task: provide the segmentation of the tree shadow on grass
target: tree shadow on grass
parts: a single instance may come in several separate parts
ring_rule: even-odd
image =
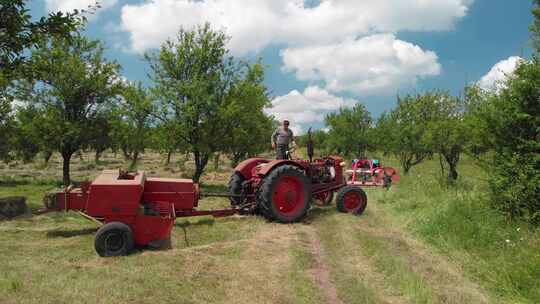
[[[56,230],[47,232],[46,236],[49,238],[67,238],[86,235],[93,234],[97,232],[98,228],[84,228],[86,229],[72,230]]]

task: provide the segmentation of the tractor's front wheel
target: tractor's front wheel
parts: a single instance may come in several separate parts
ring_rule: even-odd
[[[285,165],[272,170],[263,180],[258,195],[258,204],[264,216],[271,220],[276,220],[283,223],[297,222],[305,216],[310,207],[311,199],[311,184],[309,180],[302,170],[294,166],[289,165]]]
[[[357,215],[361,215],[364,211],[367,206],[367,196],[365,192],[360,188],[356,186],[346,186],[338,192],[336,201],[337,205],[337,209],[341,212],[347,213],[351,213]]]
[[[95,239],[95,251],[102,257],[125,256],[134,248],[134,240],[131,228],[126,224],[119,222],[110,222],[101,227],[96,234]]]

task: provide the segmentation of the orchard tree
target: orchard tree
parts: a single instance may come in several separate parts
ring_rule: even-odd
[[[435,116],[436,108],[433,101],[437,99],[439,94],[436,92],[432,92],[421,95],[407,95],[402,97],[398,96],[398,100],[396,108],[389,112],[382,115],[377,124],[377,138],[378,146],[383,147],[383,152],[395,154],[404,170],[404,174],[408,174],[411,168],[421,163],[428,157],[432,155],[432,151],[426,143],[424,139],[427,131],[427,127],[430,122]]]
[[[79,17],[82,12],[76,11],[72,13],[66,13],[58,12],[50,14],[37,20],[33,20],[27,5],[27,0],[0,0],[0,87],[5,89],[7,84],[12,80],[17,79],[23,74],[23,66],[26,62],[25,52],[30,48],[36,46],[42,39],[53,36],[69,37],[84,20],[84,17]]]
[[[358,103],[352,108],[341,108],[338,112],[329,114],[325,117],[325,123],[329,129],[328,134],[328,143],[332,150],[342,154],[349,155],[354,154],[358,157],[364,156],[367,150],[373,146],[372,135],[372,119],[370,114],[363,104]]]
[[[103,54],[104,49],[100,42],[92,41],[80,36],[76,36],[69,39],[56,37],[50,40],[41,42],[32,52],[28,64],[33,73],[32,81],[27,81],[19,86],[19,94],[21,98],[30,102],[39,112],[33,121],[34,132],[41,141],[41,145],[47,147],[46,151],[59,151],[63,159],[63,181],[65,185],[70,184],[70,164],[72,155],[101,134],[95,130],[100,129],[103,115],[121,92],[122,84],[119,75],[120,66],[115,62],[111,62],[104,59]]]
[[[7,160],[9,159],[9,150],[10,152],[9,146],[10,136],[13,124],[11,113],[11,108],[10,103],[3,99],[0,99],[0,159]]]
[[[10,87],[15,80],[30,76],[26,67],[27,58],[26,57],[28,49],[38,44],[42,39],[53,36],[69,37],[78,25],[84,21],[84,17],[79,17],[81,12],[65,13],[58,12],[49,14],[48,16],[37,19],[33,19],[29,12],[26,0],[0,0],[0,159],[8,160],[9,156],[9,149],[11,145],[8,143],[14,135],[12,125],[11,104],[13,97],[10,91]]]
[[[165,121],[163,122],[158,122],[158,124],[152,127],[151,131],[150,140],[151,147],[156,150],[160,153],[166,155],[165,160],[165,166],[168,166],[170,164],[172,156],[175,152],[186,152],[186,143],[179,137],[177,135],[180,131],[175,130],[178,126],[174,123],[170,121]]]
[[[113,131],[114,123],[117,119],[116,113],[118,113],[113,106],[111,109],[106,109],[101,112],[96,118],[95,128],[91,130],[95,136],[85,143],[83,149],[88,149],[94,151],[94,162],[98,164],[103,153],[108,149],[114,149],[115,141],[113,137]]]
[[[154,82],[155,86],[152,91],[160,109],[159,118],[162,122],[174,125],[175,136],[185,142],[187,150],[192,153],[195,161],[195,171],[193,175],[193,181],[198,182],[211,156],[220,150],[222,121],[220,115],[238,71],[238,66],[228,52],[226,45],[228,38],[222,31],[213,31],[208,23],[193,30],[187,30],[181,29],[175,39],[166,41],[161,47],[159,52],[145,55],[151,66],[151,78]]]
[[[13,127],[17,135],[12,137],[11,144],[12,148],[15,152],[15,157],[26,163],[31,162],[41,149],[40,141],[33,129],[33,122],[37,115],[39,115],[39,111],[34,107],[30,105],[24,107],[20,107],[17,109],[15,117],[13,121]]]
[[[222,138],[220,142],[222,151],[230,155],[232,160],[231,164],[233,167],[241,161],[264,151],[268,148],[268,139],[272,134],[274,123],[272,118],[265,114],[264,109],[270,105],[267,89],[264,83],[264,67],[259,63],[248,66],[244,76],[236,81],[229,93],[221,109],[220,118],[223,122],[221,130]]]
[[[432,94],[428,100],[432,102],[432,107],[435,111],[433,112],[434,116],[428,121],[427,130],[424,137],[424,141],[432,151],[439,154],[440,160],[441,171],[443,175],[448,171],[448,180],[451,184],[458,179],[457,165],[468,143],[469,135],[465,118],[466,115],[464,102],[461,98],[452,96],[446,92],[437,92]]]
[[[120,144],[125,156],[131,161],[130,167],[134,168],[138,161],[140,155],[148,145],[150,140],[150,131],[154,110],[153,102],[150,96],[140,82],[127,85],[122,92],[123,99],[119,107],[120,112],[119,137],[115,138]]]

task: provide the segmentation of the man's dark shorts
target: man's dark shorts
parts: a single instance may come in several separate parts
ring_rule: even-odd
[[[288,145],[277,145],[276,152],[276,159],[288,159],[287,153],[286,153],[289,149]]]

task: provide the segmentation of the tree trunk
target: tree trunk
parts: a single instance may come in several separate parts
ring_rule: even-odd
[[[193,182],[198,183],[201,177],[208,162],[210,154],[206,153],[201,153],[197,151],[194,151],[195,165],[196,166],[195,171],[193,177]]]
[[[456,181],[458,177],[457,166],[457,164],[450,164],[449,172],[449,176],[448,176],[451,181]]]
[[[53,154],[53,152],[51,151],[45,151],[44,154],[44,159],[45,165],[49,165],[48,164]]]
[[[167,152],[167,156],[165,165],[168,166],[170,163],[172,155],[172,151],[171,150]]]
[[[135,169],[138,161],[139,156],[139,152],[138,151],[134,151],[133,154],[132,160],[130,165],[130,169],[132,170]]]
[[[216,153],[214,156],[214,162],[213,167],[214,165],[214,171],[218,171],[219,169],[219,163],[220,157],[220,153]]]
[[[131,159],[131,156],[127,148],[128,147],[122,147],[122,150],[124,158],[126,161]]]
[[[102,153],[102,151],[96,150],[95,153],[95,163],[98,164]]]
[[[233,158],[231,163],[231,167],[234,168],[239,164],[242,158],[242,154],[238,153],[233,153]]]
[[[64,152],[62,153],[63,161],[63,183],[65,186],[69,186],[71,182],[70,175],[70,163],[73,152]]]
[[[455,182],[459,176],[457,170],[457,165],[459,161],[460,157],[460,152],[456,149],[454,148],[449,155],[445,155],[446,162],[448,163],[449,167],[448,178],[450,182]]]

